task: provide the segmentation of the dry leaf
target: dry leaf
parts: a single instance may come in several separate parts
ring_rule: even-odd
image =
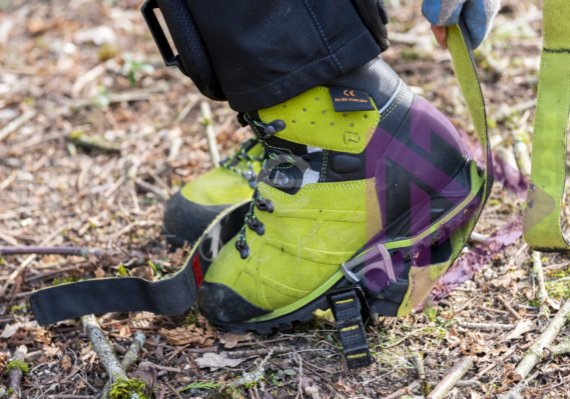
[[[133,277],[138,277],[149,281],[153,281],[154,277],[154,274],[151,267],[148,265],[144,265],[146,266],[141,266],[133,268],[129,270],[129,274]]]
[[[15,324],[9,325],[4,326],[4,330],[0,336],[0,338],[9,338],[17,332],[20,327],[27,327],[34,328],[38,327],[38,325],[36,321],[30,321],[26,322],[16,322]]]
[[[127,324],[123,324],[119,329],[119,335],[125,337],[127,337],[131,335],[131,332]]]
[[[105,277],[105,271],[101,268],[100,267],[95,270],[94,274],[96,278],[101,278]]]
[[[212,372],[220,368],[231,367],[235,367],[247,359],[244,358],[232,359],[227,358],[227,353],[223,352],[221,354],[209,353],[204,354],[202,357],[195,359],[196,364],[201,368],[209,367]]]
[[[520,338],[523,334],[537,329],[536,322],[531,320],[523,319],[518,322],[513,330],[509,332],[501,342],[508,340],[516,339]]]
[[[201,347],[210,347],[214,342],[214,334],[210,331],[205,330],[193,324],[187,327],[182,327],[172,330],[161,329],[159,333],[164,336],[167,340],[169,342],[176,345],[187,345],[189,344]]]
[[[61,367],[64,371],[68,371],[72,366],[70,358],[67,354],[62,357],[61,366]]]
[[[487,354],[489,350],[484,339],[482,334],[478,333],[471,332],[467,332],[464,340],[461,344],[461,349],[465,351],[469,350],[470,356],[475,356],[481,354]]]
[[[223,335],[224,336],[220,338],[220,343],[224,344],[225,348],[234,348],[237,344],[239,342],[247,341],[251,341],[255,339],[253,335],[254,334],[249,333],[244,335],[241,335],[228,333]]]
[[[447,332],[446,337],[445,337],[447,342],[452,346],[450,347],[455,347],[461,344],[461,339],[455,329],[451,329],[451,330]]]

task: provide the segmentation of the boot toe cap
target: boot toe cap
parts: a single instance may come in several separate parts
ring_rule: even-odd
[[[215,324],[222,325],[227,324],[244,322],[256,317],[265,315],[272,312],[255,305],[243,298],[238,292],[223,284],[204,281],[201,286],[198,293],[197,304],[202,314],[209,320]]]

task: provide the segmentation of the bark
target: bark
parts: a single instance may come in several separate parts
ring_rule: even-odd
[[[437,385],[431,393],[427,397],[427,399],[443,399],[447,394],[456,384],[467,372],[473,365],[472,360],[468,357],[464,357],[460,360],[459,360],[451,370],[444,378],[439,385]]]
[[[117,379],[128,379],[127,374],[121,366],[114,352],[111,344],[109,343],[101,329],[94,315],[83,316],[82,319],[83,326],[92,344],[93,348],[99,357],[109,376],[109,380],[110,384],[114,383]]]
[[[12,368],[9,373],[9,382],[8,387],[13,391],[7,399],[17,399],[21,397],[21,380],[23,376],[23,372],[18,368]],[[25,345],[21,345],[16,351],[12,357],[12,361],[19,360],[23,362],[27,353],[27,348]]]
[[[567,354],[570,352],[570,337],[567,337],[567,338],[557,345],[544,348],[543,353],[543,358],[553,358],[560,355]]]
[[[411,395],[413,390],[414,390],[420,386],[420,382],[416,380],[416,381],[412,382],[409,386],[402,388],[383,398],[384,399],[396,399],[401,397],[402,396],[407,395]]]
[[[424,380],[426,377],[425,373],[424,364],[421,355],[418,353],[414,353],[412,357],[412,362],[416,368],[419,380]]]
[[[466,328],[484,329],[491,330],[498,329],[507,330],[511,330],[515,328],[515,325],[511,324],[499,324],[477,323],[472,323],[460,322],[457,324],[461,327]]]
[[[548,325],[541,336],[537,338],[533,345],[529,348],[527,352],[516,368],[513,373],[513,377],[515,381],[520,381],[525,378],[535,365],[542,359],[544,348],[550,346],[567,322],[570,316],[570,300],[568,300]]]

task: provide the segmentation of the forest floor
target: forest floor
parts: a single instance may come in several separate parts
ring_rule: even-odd
[[[83,279],[127,274],[150,278],[172,272],[185,260],[185,250],[169,252],[161,225],[166,200],[187,182],[213,168],[200,107],[205,100],[191,82],[176,69],[165,67],[140,12],[141,0],[0,1],[0,132],[18,124],[9,135],[0,138],[0,246],[68,246],[118,251],[125,255],[103,258],[51,255],[0,256],[0,387],[8,384],[7,364],[18,346],[26,345],[29,371],[20,382],[24,398],[98,398],[108,377],[78,319],[43,328],[38,326],[29,304],[30,293],[40,288]],[[273,335],[224,336],[192,311],[173,318],[144,313],[106,314],[98,320],[120,357],[139,331],[147,336],[138,361],[158,365],[138,372],[156,387],[152,395],[157,398],[223,397],[280,398],[381,398],[413,382],[418,376],[411,356],[421,353],[427,380],[414,395],[427,394],[429,382],[438,383],[462,357],[471,356],[474,365],[463,378],[473,383],[451,389],[448,398],[473,398],[503,394],[515,386],[512,373],[528,348],[544,332],[537,324],[536,294],[539,288],[533,277],[532,252],[521,238],[521,215],[528,180],[520,174],[512,147],[515,142],[530,145],[540,61],[542,20],[539,1],[505,0],[492,32],[476,55],[488,113],[496,179],[491,196],[475,230],[485,241],[471,240],[456,265],[473,275],[434,307],[399,318],[380,318],[366,327],[374,364],[354,371],[346,367],[334,322],[324,317]],[[391,48],[382,56],[414,91],[425,97],[471,137],[473,129],[452,70],[449,53],[435,44],[428,24],[421,15],[419,0],[389,1]],[[525,398],[570,397],[570,356],[564,354],[541,362],[531,371]],[[541,254],[552,316],[570,295],[570,260],[567,255]],[[222,156],[233,153],[252,132],[237,123],[234,112],[224,103],[210,102],[218,145]],[[262,381],[232,390],[220,389],[261,366]],[[247,350],[230,356],[241,360],[230,363],[212,355]],[[189,325],[184,334],[177,341],[169,330]],[[219,367],[205,367],[209,357],[217,359]],[[570,212],[564,207],[563,228],[567,228]],[[570,334],[570,327],[564,327],[555,342]]]

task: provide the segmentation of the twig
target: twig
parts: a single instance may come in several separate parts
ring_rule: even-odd
[[[220,156],[218,148],[214,129],[211,109],[207,101],[203,101],[201,104],[202,122],[205,126],[207,139],[212,160],[215,167],[219,165],[220,160]]]
[[[94,248],[84,247],[55,247],[33,246],[20,247],[12,246],[0,246],[0,255],[6,256],[7,255],[25,255],[29,254],[44,255],[57,255],[80,256],[87,258],[90,253],[98,257],[104,255],[117,255],[122,253],[115,251],[103,250]]]
[[[539,303],[539,307],[538,320],[541,325],[547,324],[549,319],[548,294],[546,290],[545,285],[540,252],[534,250],[532,255],[533,263],[533,273],[534,277],[537,281],[538,289],[536,293],[536,298]]]
[[[19,274],[23,270],[36,258],[36,254],[32,254],[25,259],[16,270],[14,270],[0,291],[0,298],[3,298],[5,294],[7,289],[14,281]],[[67,223],[65,225],[56,230],[49,236],[42,241],[39,246],[41,247],[47,245],[67,227]]]
[[[82,316],[82,324],[92,344],[95,351],[99,357],[109,376],[109,381],[111,386],[117,379],[128,379],[127,374],[117,359],[111,345],[107,340],[94,315]]]
[[[303,379],[303,363],[302,359],[299,354],[295,351],[295,358],[297,362],[299,365],[299,377],[298,392],[296,398],[297,399],[299,398],[303,399],[302,383]]]
[[[142,367],[150,367],[159,370],[164,371],[181,374],[183,373],[182,369],[178,368],[171,367],[159,365],[148,362],[143,362],[139,364],[139,368]]]
[[[180,112],[174,122],[174,124],[178,124],[182,122],[186,117],[199,100],[200,96],[196,95],[192,95],[191,99],[188,102]]]
[[[570,316],[570,301],[569,299],[550,322],[543,333],[528,350],[523,358],[513,372],[513,377],[515,381],[519,381],[525,378],[532,369],[542,358],[544,348],[550,346],[561,330],[567,322]]]
[[[21,397],[21,388],[20,386],[23,375],[23,371],[18,368],[19,367],[15,367],[10,370],[9,375],[9,388],[12,389],[12,392],[8,398],[9,399],[17,399]],[[16,351],[12,357],[12,361],[19,361],[23,362],[26,354],[27,354],[27,348],[25,345],[21,345]]]
[[[423,380],[426,378],[423,360],[422,359],[421,354],[417,353],[413,353],[412,358],[412,362],[415,367],[417,371],[418,377],[418,379]]]
[[[465,380],[460,380],[455,383],[454,387],[461,388],[479,388],[481,385],[481,383],[477,381]],[[438,385],[438,382],[434,381],[429,381],[428,383],[432,388]]]
[[[124,356],[120,364],[121,368],[127,373],[129,369],[134,363],[137,360],[138,354],[145,342],[146,338],[145,334],[137,331],[134,336],[133,341]],[[108,391],[110,387],[110,380],[106,382],[103,391],[103,397],[106,397]]]
[[[249,350],[238,351],[230,352],[226,352],[228,358],[232,359],[237,358],[249,357],[256,356],[263,356],[267,355],[271,350],[272,352],[278,354],[288,353],[294,350],[293,348],[287,347],[276,347],[272,348],[264,348]]]
[[[528,383],[534,379],[539,373],[538,371],[526,380],[521,382],[514,387],[506,394],[501,397],[501,399],[524,399],[524,397],[519,393],[528,388]]]
[[[0,130],[0,141],[1,141],[24,124],[36,116],[37,112],[34,110],[29,110],[23,114],[19,117],[10,122],[10,123]]]
[[[155,194],[164,200],[168,199],[168,195],[161,189],[152,184],[147,182],[140,178],[136,178],[135,183],[136,187],[145,192],[150,192]]]
[[[427,397],[427,399],[443,399],[447,394],[456,384],[467,372],[473,365],[472,360],[468,357],[464,357],[457,362],[451,370],[437,386],[433,390]]]
[[[71,137],[72,142],[78,146],[90,149],[97,149],[105,152],[112,153],[120,153],[120,148],[118,144],[109,141],[99,136],[89,136],[82,132],[71,133],[70,139]]]
[[[570,337],[568,337],[565,339],[560,343],[554,346],[549,346],[543,349],[543,358],[553,358],[560,355],[564,354],[568,354],[570,351]]]
[[[517,320],[521,320],[521,316],[516,312],[501,294],[498,294],[497,297],[499,300],[503,305]]]
[[[467,328],[484,329],[491,330],[498,329],[507,330],[511,330],[515,328],[515,325],[511,324],[498,324],[478,323],[458,322],[459,327]]]
[[[409,385],[409,386],[402,388],[383,398],[384,399],[396,399],[402,397],[400,396],[408,395],[412,395],[412,391],[416,389],[420,386],[420,382],[416,380]]]
[[[489,235],[478,233],[474,231],[470,234],[469,240],[478,243],[486,241],[489,237]]]
[[[531,168],[531,160],[529,154],[529,150],[527,145],[525,142],[518,140],[514,137],[513,151],[515,156],[520,173],[524,176],[530,176]]]
[[[0,192],[2,191],[10,185],[16,178],[18,174],[18,173],[17,169],[16,171],[13,171],[5,180],[0,183]]]

